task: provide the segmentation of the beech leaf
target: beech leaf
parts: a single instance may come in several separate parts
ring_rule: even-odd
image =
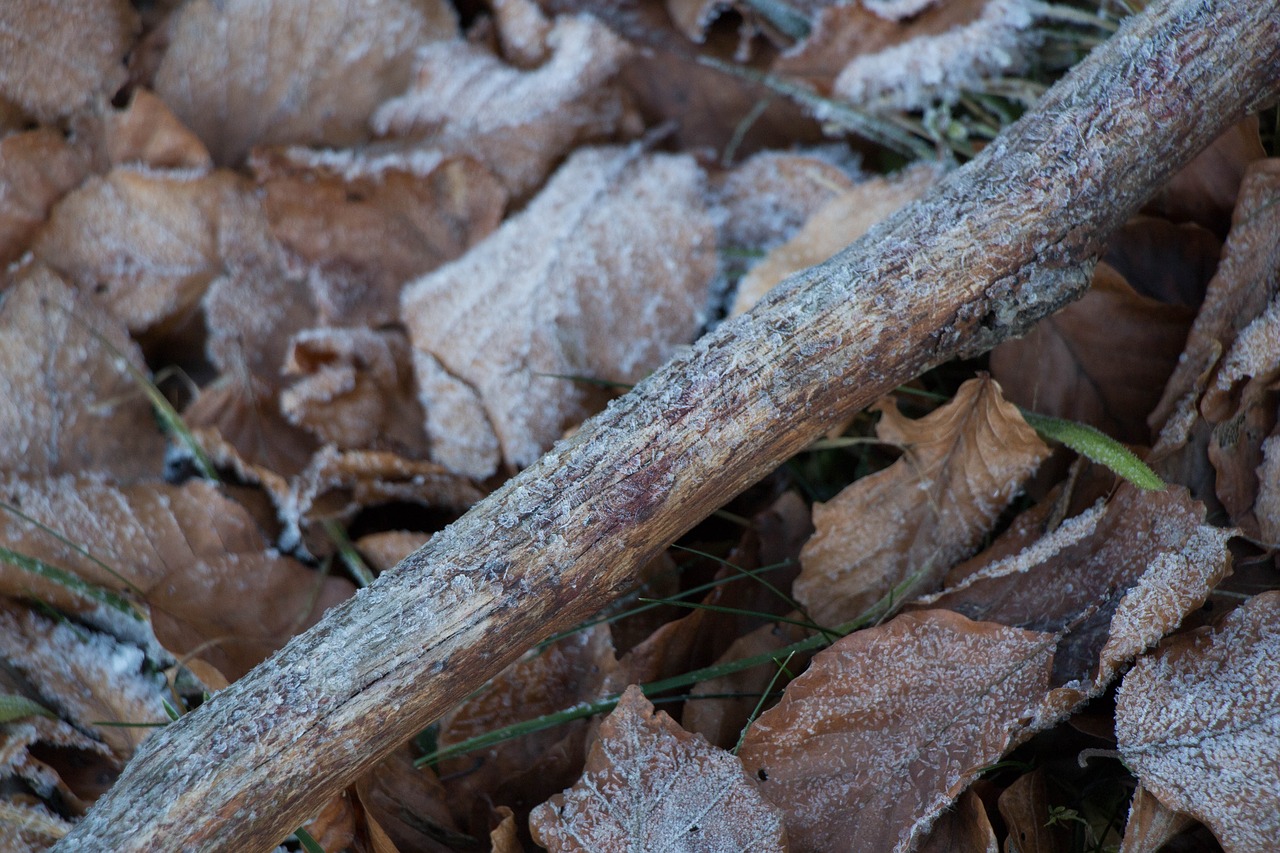
[[[1167,806],[1192,815],[1210,827],[1228,853],[1271,850],[1280,834],[1280,683],[1274,663],[1280,656],[1280,591],[1257,595],[1227,617],[1216,630],[1205,629],[1173,638],[1152,654],[1140,658],[1124,680],[1117,698],[1116,731],[1120,753],[1146,789]]]
[[[818,623],[834,627],[857,617],[906,579],[918,573],[913,585],[917,592],[934,588],[951,565],[971,552],[1049,450],[1011,404],[1004,401],[994,380],[981,379],[965,382],[952,401],[919,421],[907,421],[888,404],[879,404],[883,415],[878,430],[882,439],[905,446],[904,457],[885,470],[856,481],[828,503],[814,506],[815,533],[801,553],[802,571],[794,586],[794,594]]]
[[[669,357],[677,345],[689,342],[697,329],[715,267],[714,229],[702,201],[702,173],[689,156],[645,155],[630,149],[583,149],[574,154],[527,208],[458,260],[406,286],[401,310],[414,347],[414,363],[434,459],[459,473],[483,479],[503,461],[515,467],[529,464],[592,409],[589,390],[565,377],[580,376],[633,384]]]
[[[529,820],[535,841],[554,852],[595,850],[774,851],[787,849],[781,815],[760,794],[735,756],[707,745],[701,737],[684,732],[665,712],[656,713],[638,687],[631,686],[601,725],[598,738],[589,755],[583,778],[575,785],[534,810]]]
[[[933,821],[986,766],[999,758],[1036,714],[1037,703],[1049,685],[1056,635],[973,621],[945,610],[902,614],[886,624],[850,634],[815,656],[808,670],[789,684],[780,703],[765,713],[749,729],[739,753],[748,772],[761,780],[759,789],[785,812],[789,839],[799,850],[911,850]]]

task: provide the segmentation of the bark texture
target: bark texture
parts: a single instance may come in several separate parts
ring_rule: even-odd
[[[641,384],[402,563],[244,678],[146,743],[112,788],[55,850],[268,850],[323,802],[540,639],[585,618],[632,584],[634,573],[658,550],[849,414],[935,363],[990,347],[1083,293],[1098,247],[1166,178],[1245,112],[1274,100],[1280,87],[1280,0],[1171,0],[1132,20],[1052,90],[1035,110],[932,192],[829,261],[796,275],[749,314],[726,324]]]

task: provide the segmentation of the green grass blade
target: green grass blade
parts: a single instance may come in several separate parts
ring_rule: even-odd
[[[33,557],[6,548],[0,547],[0,560],[32,574],[54,582],[80,595],[110,607],[140,622],[146,622],[145,617],[136,610],[132,603],[119,594],[90,583],[72,573]]]
[[[30,716],[39,716],[56,719],[57,715],[39,703],[24,696],[14,694],[2,693],[0,697],[0,724],[12,722]]]
[[[1156,491],[1163,490],[1166,485],[1156,473],[1122,444],[1093,427],[1064,419],[1038,414],[1019,407],[1024,420],[1043,437],[1062,444],[1094,462],[1102,465],[1139,488]]]

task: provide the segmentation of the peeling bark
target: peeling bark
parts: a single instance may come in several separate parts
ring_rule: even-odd
[[[795,275],[753,310],[698,342],[423,547],[254,671],[146,743],[113,787],[55,850],[268,850],[322,803],[540,639],[587,617],[625,589],[654,553],[826,430],[901,382],[956,354],[978,352],[1014,335],[1083,292],[1100,245],[1163,181],[1232,123],[1280,93],[1280,0],[1174,0],[1152,5],[1053,88],[1036,109],[994,141],[981,156],[830,261]]]

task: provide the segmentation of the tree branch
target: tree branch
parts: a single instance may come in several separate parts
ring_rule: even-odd
[[[210,702],[148,740],[111,789],[55,850],[269,849],[315,809],[540,639],[586,618],[633,584],[637,569],[695,523],[831,427],[901,382],[959,353],[976,353],[1024,329],[1083,292],[1102,241],[1177,169],[1244,113],[1275,99],[1280,88],[1280,0],[1171,0],[1132,20],[1047,94],[1040,105],[929,194],[829,261],[793,277],[747,316],[726,324],[641,384],[388,573]]]

